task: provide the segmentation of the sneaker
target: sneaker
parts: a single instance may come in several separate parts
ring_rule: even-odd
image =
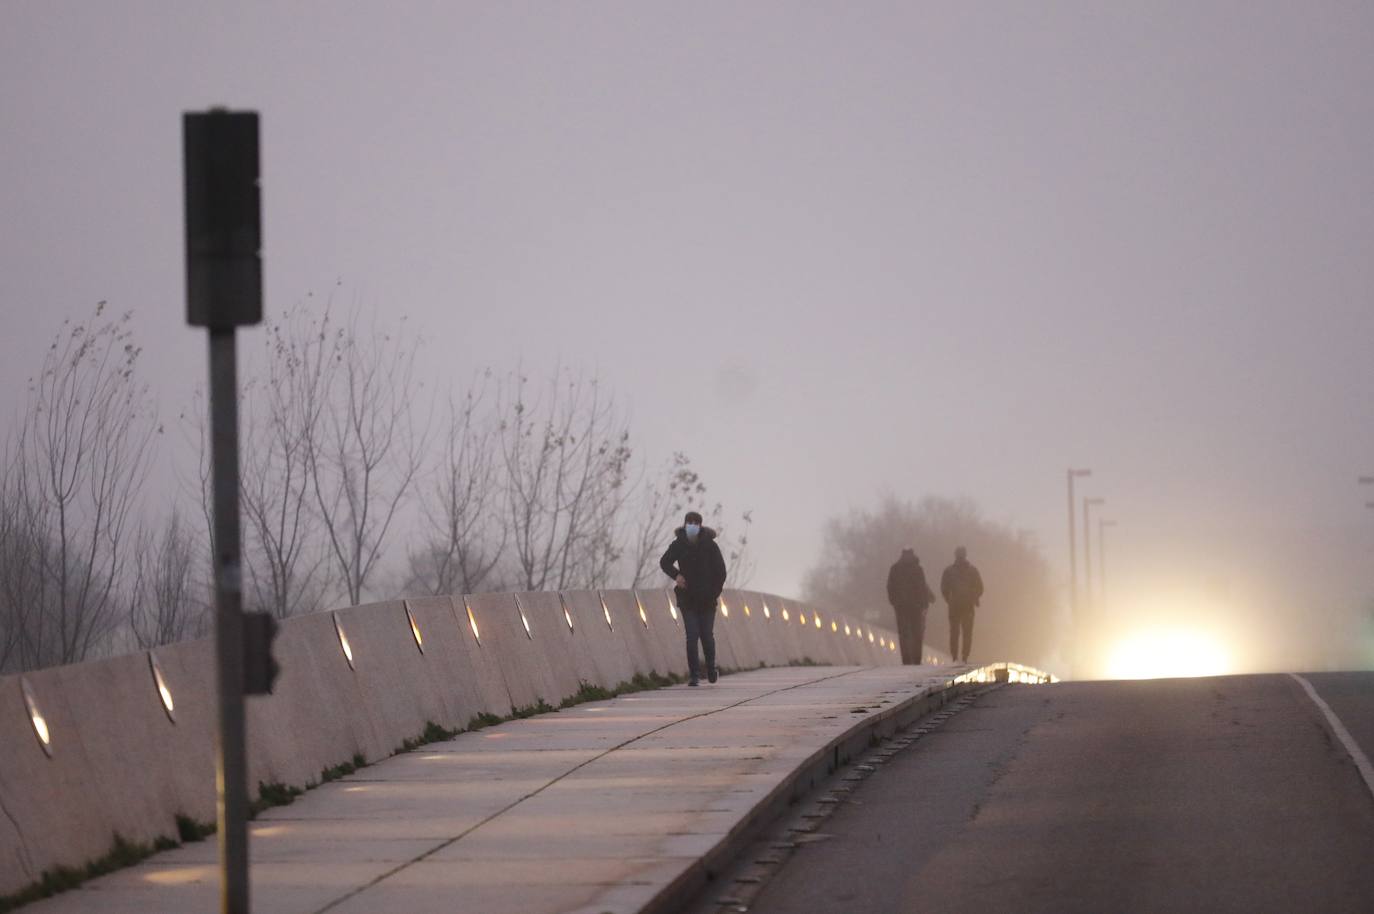
[[[696,677],[692,677],[687,684],[687,685],[691,687],[695,687],[699,686],[699,679]]]
[[[708,671],[708,681],[713,684],[717,682],[719,676],[718,669],[713,666]]]

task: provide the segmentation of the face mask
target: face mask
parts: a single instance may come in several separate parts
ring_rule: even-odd
[[[699,536],[701,529],[700,525],[696,524],[687,524],[685,527],[685,533],[689,539],[695,539]]]

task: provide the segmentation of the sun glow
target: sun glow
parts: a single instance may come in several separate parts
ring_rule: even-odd
[[[1208,632],[1185,628],[1162,628],[1134,632],[1117,642],[1108,655],[1106,676],[1118,679],[1141,679],[1225,675],[1232,672],[1232,658],[1225,644]]]

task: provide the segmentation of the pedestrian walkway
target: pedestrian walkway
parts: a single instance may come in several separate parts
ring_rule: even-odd
[[[494,726],[382,761],[262,814],[251,828],[252,896],[254,914],[292,914],[380,912],[504,914],[635,912],[667,908],[704,884],[705,873],[738,836],[789,796],[799,773],[825,766],[841,741],[862,739],[928,694],[941,692],[965,667],[777,667],[728,676],[715,685],[643,692]],[[214,838],[185,846],[25,909],[33,914],[207,912],[219,910]]]

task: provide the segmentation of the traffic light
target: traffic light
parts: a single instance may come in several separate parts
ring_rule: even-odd
[[[280,667],[272,655],[272,645],[279,628],[277,621],[270,612],[244,612],[243,617],[244,649],[244,695],[270,694],[274,683],[280,671]]]

